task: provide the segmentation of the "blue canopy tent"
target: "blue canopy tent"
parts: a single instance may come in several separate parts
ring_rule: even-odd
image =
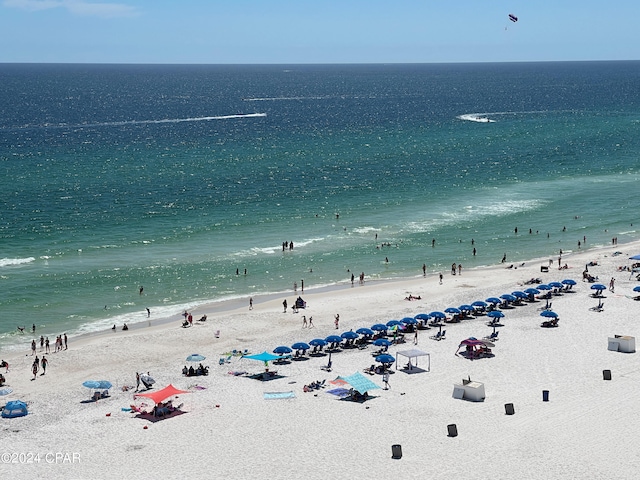
[[[346,382],[356,391],[362,395],[372,390],[381,388],[369,379],[359,372],[357,372],[349,376],[340,376],[337,378]]]
[[[19,400],[8,401],[7,403],[2,411],[1,418],[14,418],[24,416],[28,414],[27,404]]]

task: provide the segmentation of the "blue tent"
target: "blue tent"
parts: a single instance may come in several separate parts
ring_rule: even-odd
[[[24,416],[28,414],[27,405],[23,402],[19,400],[15,400],[13,401],[9,401],[4,408],[1,415],[4,418],[12,418]]]
[[[339,376],[338,378],[343,380],[349,384],[352,388],[361,394],[364,394],[369,391],[375,389],[379,389],[381,388],[359,372],[357,372],[352,375],[348,376]]]

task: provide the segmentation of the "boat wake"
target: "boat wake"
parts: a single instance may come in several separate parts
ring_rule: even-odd
[[[192,117],[168,119],[148,120],[131,120],[108,122],[101,122],[73,124],[64,123],[58,124],[45,124],[40,126],[40,128],[54,129],[57,128],[93,128],[102,127],[125,126],[134,125],[157,124],[186,123],[184,122],[199,122],[238,119],[266,117],[267,113],[250,113],[248,114],[237,114],[213,116]],[[38,126],[30,125],[19,128],[33,128]]]

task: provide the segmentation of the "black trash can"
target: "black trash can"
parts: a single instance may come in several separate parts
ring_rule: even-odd
[[[447,426],[448,432],[448,436],[451,437],[455,437],[458,435],[457,428],[456,424],[450,424]]]
[[[398,459],[402,458],[402,449],[401,445],[397,444],[393,445],[392,446],[392,458],[394,459]]]
[[[542,395],[543,393],[543,400],[544,402],[548,402],[549,400],[549,391],[547,390],[543,390]]]
[[[612,379],[611,372],[610,370],[603,370],[603,379],[606,380],[610,380]]]
[[[507,415],[514,415],[515,412],[513,403],[508,403],[506,404],[505,405],[505,411]]]

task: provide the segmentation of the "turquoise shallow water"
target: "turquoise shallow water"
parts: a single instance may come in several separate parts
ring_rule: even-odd
[[[640,141],[640,62],[450,65],[246,66],[0,65],[0,203],[0,346],[17,342],[16,326],[36,324],[40,334],[97,330],[118,321],[144,321],[147,306],[157,315],[174,314],[194,303],[289,290],[303,279],[307,288],[347,281],[351,272],[364,272],[370,279],[420,275],[423,262],[431,274],[459,261],[467,268],[498,263],[505,252],[510,262],[575,250],[579,240],[591,246],[608,244],[615,235],[620,243],[637,238]],[[281,251],[283,241],[294,241],[294,250]]]

